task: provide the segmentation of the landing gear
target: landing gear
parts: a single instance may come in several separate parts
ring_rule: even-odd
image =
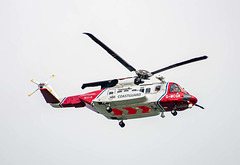
[[[164,118],[165,118],[164,112],[161,112],[161,117]]]
[[[110,113],[112,112],[112,108],[109,106],[107,106],[106,109],[107,112]]]
[[[119,124],[121,128],[125,127],[125,124],[122,119],[119,123]]]
[[[176,116],[177,115],[177,111],[176,110],[172,110],[171,112],[173,116]]]
[[[174,105],[174,106],[171,112],[173,116],[176,116],[177,114],[176,108],[177,110],[177,105]]]

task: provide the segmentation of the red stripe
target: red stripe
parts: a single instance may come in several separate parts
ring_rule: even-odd
[[[122,108],[128,111],[128,115],[132,114],[136,114],[137,112],[137,110],[131,107],[124,107],[126,108]]]
[[[115,113],[113,114],[114,116],[118,115],[122,115],[123,111],[122,111],[118,109],[113,109],[111,110]]]
[[[148,112],[152,109],[151,108],[144,106],[138,106],[138,108],[142,109],[142,113],[150,113]]]

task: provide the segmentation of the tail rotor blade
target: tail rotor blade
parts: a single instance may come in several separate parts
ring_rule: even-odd
[[[50,79],[54,77],[55,77],[55,75],[51,75],[45,82],[46,85]]]
[[[30,94],[27,95],[30,96],[32,95],[40,89],[41,88],[37,88],[35,91]]]
[[[31,82],[37,85],[41,84],[40,83],[36,81],[33,79],[32,78]]]

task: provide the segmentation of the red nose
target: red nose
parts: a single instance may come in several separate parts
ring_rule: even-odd
[[[192,95],[191,94],[191,99],[189,100],[194,106],[196,104],[198,100],[197,99],[197,98]]]

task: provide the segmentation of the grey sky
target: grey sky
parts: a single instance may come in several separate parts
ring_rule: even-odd
[[[38,1],[20,0],[0,1],[0,56],[1,81],[0,138],[0,164],[8,165],[77,164],[136,164],[140,165],[149,164],[162,164],[167,165],[178,164],[191,165],[214,164],[223,165],[227,164],[236,165],[240,163],[239,107],[239,65],[240,21],[239,0],[133,0],[129,1],[105,0],[74,0],[68,1],[46,0]],[[80,90],[82,83],[134,75],[116,61],[82,32],[91,32],[137,69],[144,69],[152,71],[171,64],[202,55],[208,55],[209,59],[161,73],[169,81],[177,82],[195,96],[206,109],[202,110],[196,107],[182,112],[176,117],[169,114],[163,119],[159,116],[149,118],[125,121],[126,127],[122,130],[116,121],[112,121],[85,108],[79,109],[54,109],[46,104],[39,91],[31,97],[26,96],[37,88],[29,81],[33,78],[39,81],[43,81],[53,74],[57,75],[50,83],[60,97],[80,94],[90,90]]]

